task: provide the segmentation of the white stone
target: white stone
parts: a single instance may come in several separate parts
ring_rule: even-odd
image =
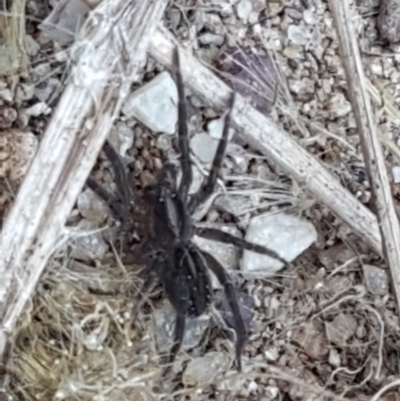
[[[170,149],[171,145],[170,137],[168,135],[162,134],[158,136],[156,142],[156,147],[161,150],[165,152],[166,152]]]
[[[12,102],[13,98],[13,96],[11,90],[7,88],[0,88],[0,99],[2,99],[8,102]]]
[[[393,180],[394,178],[394,183],[400,183],[400,166],[394,166],[392,170]]]
[[[335,344],[342,348],[346,346],[348,341],[356,332],[358,325],[357,321],[352,315],[345,313],[339,313],[332,322],[325,322],[326,335],[330,342]]]
[[[218,209],[228,213],[235,216],[240,216],[244,214],[248,209],[254,209],[255,204],[250,197],[246,196],[236,195],[223,194],[218,196],[214,203],[214,207],[218,208]]]
[[[275,386],[267,386],[265,390],[266,395],[271,399],[276,399],[279,393],[279,389]]]
[[[330,348],[328,360],[329,364],[333,366],[334,367],[339,367],[341,362],[339,353],[338,352],[335,348],[332,348],[331,350]]]
[[[133,129],[122,122],[119,122],[116,126],[120,142],[119,149],[119,154],[123,157],[125,157],[128,150],[133,146],[134,138],[134,133]]]
[[[198,39],[199,39],[199,42],[205,45],[208,45],[213,44],[217,46],[221,46],[224,42],[225,39],[223,35],[219,35],[207,32],[205,33],[200,35]]]
[[[52,109],[49,107],[48,107],[46,103],[43,102],[39,102],[37,103],[25,110],[26,114],[29,115],[33,116],[46,115],[50,114],[50,113]]]
[[[93,261],[94,258],[99,260],[103,259],[108,249],[108,245],[104,241],[102,234],[97,227],[91,222],[87,220],[82,220],[79,224],[71,239],[72,245],[71,256],[76,259],[87,261]]]
[[[29,116],[24,109],[21,109],[19,110],[18,121],[21,129],[29,129],[28,126],[30,118],[30,114]]]
[[[190,146],[192,151],[201,161],[205,163],[209,163],[213,160],[219,141],[210,137],[207,133],[200,133],[193,136],[190,141]]]
[[[237,248],[233,245],[219,242],[198,236],[194,236],[194,241],[200,248],[211,255],[227,270],[232,270],[238,268],[239,257],[239,253]],[[207,227],[210,227],[220,229],[220,230],[239,237],[240,233],[238,229],[234,226],[230,226],[219,224],[208,224]],[[213,288],[217,289],[222,287],[218,280],[212,272],[209,273],[212,279],[212,284]]]
[[[274,296],[272,298],[271,296],[270,304],[269,304],[272,311],[277,311],[281,306],[281,304],[278,298]]]
[[[296,45],[301,45],[303,46],[307,44],[308,38],[307,32],[305,32],[305,30],[300,27],[296,25],[290,25],[288,28],[288,37],[291,42]]]
[[[345,97],[342,93],[338,93],[333,95],[329,102],[329,107],[331,114],[331,118],[334,119],[346,116],[347,115],[352,111],[352,107],[351,104]]]
[[[176,313],[171,304],[167,301],[165,301],[162,307],[154,312],[153,317],[154,318],[153,323],[155,328],[157,348],[160,353],[168,352],[174,343],[174,333],[176,318]],[[185,330],[182,343],[182,349],[187,350],[196,346],[201,340],[210,322],[210,315],[204,314],[196,318],[191,318],[187,317],[185,323]]]
[[[219,118],[211,120],[207,125],[207,131],[210,136],[214,139],[218,139],[218,140],[222,139],[224,126],[225,126],[226,116],[226,112],[225,115]],[[233,136],[234,135],[234,131],[231,127],[229,130],[228,138],[229,138],[228,142],[230,142],[230,140]]]
[[[177,108],[178,98],[176,86],[174,81],[168,72],[162,72],[151,81],[130,95],[123,106],[122,111],[127,117],[133,117],[155,132],[163,132],[169,134],[174,134],[177,121]]]
[[[215,379],[215,376],[226,371],[229,367],[229,360],[226,355],[222,352],[208,352],[205,356],[191,360],[188,365],[183,375],[182,379],[184,384],[192,386],[193,385],[205,384]]]
[[[134,140],[134,132],[132,128],[128,126],[125,122],[118,122],[116,126],[109,132],[108,140],[114,148],[119,154],[124,159],[128,150],[132,147]]]
[[[102,347],[105,340],[109,334],[109,318],[105,317],[98,322],[93,319],[84,319],[81,323],[82,326],[77,329],[77,335],[80,339],[85,348],[89,351],[98,351]],[[81,328],[85,324],[91,328],[85,330],[85,331]],[[90,322],[90,324],[87,323]]]
[[[253,380],[249,383],[248,387],[248,391],[251,393],[252,393],[256,392],[258,388],[258,384]]]
[[[314,13],[312,9],[308,9],[303,11],[303,18],[306,23],[310,25],[313,25],[317,23],[318,21],[318,19]]]
[[[30,35],[25,35],[25,48],[26,52],[29,56],[33,57],[37,55],[40,49],[40,46],[38,42],[36,42],[34,38]]]
[[[198,168],[194,165],[192,167],[192,184],[189,189],[189,194],[192,195],[195,193],[197,193],[200,187],[203,183],[205,178],[204,176]],[[197,212],[196,210],[195,214],[196,216],[196,212]]]
[[[220,10],[220,15],[224,18],[226,18],[232,15],[233,13],[233,8],[231,4],[225,3],[221,5]]]
[[[371,63],[370,65],[370,69],[373,74],[377,76],[383,76],[383,68],[381,64],[375,63]]]
[[[389,281],[388,276],[385,270],[372,265],[363,265],[364,280],[365,286],[371,294],[383,296],[387,294],[389,289]]]
[[[210,136],[214,139],[221,139],[225,122],[225,118],[217,118],[219,119],[214,119],[210,121],[207,125],[207,130]]]
[[[277,347],[272,347],[268,349],[263,353],[268,361],[272,362],[276,361],[279,357],[279,351]]]
[[[248,157],[246,157],[247,152],[239,145],[233,143],[229,143],[228,146],[226,154],[233,162],[233,172],[237,174],[245,174],[248,170],[248,166],[249,162]]]
[[[303,60],[304,58],[304,52],[303,47],[297,46],[288,46],[284,48],[283,53],[284,56],[290,59],[297,60]]]
[[[295,80],[289,79],[288,82],[290,90],[294,93],[301,96],[301,95],[314,94],[315,90],[314,81],[311,80],[307,78],[303,78],[302,80]]]
[[[84,0],[60,0],[56,5],[50,14],[39,27],[45,34],[53,40],[63,43],[67,43],[72,41],[82,25],[85,21],[85,17],[90,10],[90,7],[86,4]]]
[[[77,206],[80,213],[84,217],[89,221],[97,223],[102,223],[105,219],[109,213],[108,207],[91,189],[86,189],[85,191],[79,194],[77,201]]]
[[[239,18],[243,23],[247,23],[253,8],[252,6],[252,2],[248,0],[241,0],[237,5],[236,7],[236,11]]]
[[[252,218],[248,227],[245,240],[265,246],[274,251],[287,261],[291,262],[312,244],[317,238],[317,233],[313,225],[309,222],[298,217],[282,213],[268,213]],[[242,270],[246,272],[254,272],[273,273],[279,270],[283,267],[283,263],[265,255],[261,255],[250,251],[244,250],[243,257],[241,263]]]
[[[17,86],[16,97],[16,102],[20,102],[32,99],[34,95],[35,91],[35,86],[32,84],[21,84]]]
[[[302,13],[298,10],[294,8],[288,7],[285,11],[285,16],[283,17],[283,21],[288,20],[296,20],[298,21],[302,19]]]
[[[61,83],[58,79],[51,77],[49,79],[44,82],[44,87],[40,87],[36,86],[34,90],[34,94],[40,101],[45,102],[49,99],[49,98],[56,90],[60,88],[61,84]]]
[[[36,65],[33,69],[32,67],[31,74],[32,80],[35,82],[42,82],[46,80],[49,75],[51,75],[52,71],[52,67],[51,67],[50,63],[47,62]]]

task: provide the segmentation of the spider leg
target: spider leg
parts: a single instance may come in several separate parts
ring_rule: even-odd
[[[234,287],[228,274],[219,262],[211,255],[205,252],[201,252],[207,263],[207,265],[216,276],[219,281],[223,286],[226,298],[227,298],[234,320],[234,327],[236,334],[236,351],[237,368],[240,373],[242,367],[241,360],[241,356],[243,348],[247,339],[247,335],[246,328],[241,315]]]
[[[107,204],[111,211],[114,218],[123,222],[129,216],[129,212],[125,205],[121,204],[119,200],[111,194],[100,184],[95,180],[93,178],[89,177],[86,182],[89,188],[102,200]]]
[[[145,268],[146,277],[139,291],[142,295],[143,299],[138,302],[133,306],[131,314],[131,326],[133,327],[138,315],[140,309],[144,301],[148,299],[147,294],[151,292],[149,291],[154,289],[154,285],[157,277],[157,273],[152,269],[155,265],[155,261],[150,268]]]
[[[234,103],[235,96],[233,92],[230,98],[228,106],[229,108],[228,112],[226,116],[225,123],[221,140],[219,142],[213,161],[212,166],[207,179],[200,188],[197,193],[192,196],[189,203],[189,211],[192,212],[209,197],[212,193],[214,189],[216,183],[217,177],[220,171],[228,143],[228,137],[231,120],[231,113]]]
[[[185,327],[185,321],[186,319],[184,314],[179,312],[178,311],[175,325],[174,338],[174,344],[171,349],[169,358],[168,362],[171,364],[173,363],[179,350],[181,347],[183,339]]]
[[[192,172],[190,160],[189,140],[189,136],[187,122],[187,113],[183,82],[180,70],[180,61],[178,48],[175,47],[173,53],[173,71],[177,88],[178,96],[178,128],[179,146],[181,154],[180,156],[180,160],[182,171],[182,177],[178,192],[182,200],[186,202],[188,192],[192,182]]]
[[[120,157],[116,151],[108,141],[106,141],[103,147],[103,149],[112,167],[118,191],[119,192],[123,202],[127,205],[129,205],[133,198],[132,190],[126,175],[125,169],[123,165]]]
[[[133,197],[131,189],[125,171],[124,167],[118,154],[109,142],[107,140],[103,147],[103,149],[112,167],[118,191],[122,199],[122,202],[111,194],[101,185],[91,177],[88,178],[86,183],[93,192],[108,205],[114,217],[122,222],[123,222],[130,216],[129,205]]]
[[[269,256],[281,262],[286,266],[288,266],[288,262],[280,256],[274,251],[268,248],[261,245],[250,242],[238,237],[220,230],[211,228],[196,228],[195,234],[202,237],[225,243],[234,245],[239,248],[244,249],[255,252],[261,254]]]

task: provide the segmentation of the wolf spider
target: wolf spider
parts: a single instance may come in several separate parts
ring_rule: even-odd
[[[229,108],[226,118],[222,136],[219,142],[208,177],[195,194],[189,195],[192,179],[186,104],[180,68],[179,54],[176,48],[173,53],[173,73],[178,93],[178,134],[182,177],[178,186],[176,170],[171,163],[165,163],[156,183],[145,188],[145,198],[150,206],[149,248],[150,252],[149,276],[157,276],[162,285],[166,295],[176,312],[176,321],[174,333],[174,344],[170,352],[169,363],[173,362],[181,346],[184,334],[186,317],[198,317],[206,311],[212,301],[212,290],[208,270],[212,271],[223,286],[224,292],[233,316],[234,328],[236,335],[236,350],[237,370],[241,370],[241,354],[247,337],[246,328],[241,315],[234,288],[229,275],[222,266],[213,256],[199,248],[193,241],[194,234],[217,241],[234,245],[240,248],[267,255],[286,263],[279,255],[269,249],[213,228],[196,228],[191,217],[196,208],[206,200],[213,192],[227,146],[232,109],[234,104],[234,93],[230,96],[228,104]],[[97,194],[101,198],[108,203],[114,215],[125,220],[128,212],[127,204],[130,200],[130,190],[127,186],[127,180],[124,169],[118,155],[107,142],[104,149],[114,171],[117,187],[123,199],[119,202],[92,179],[88,178],[88,184]]]

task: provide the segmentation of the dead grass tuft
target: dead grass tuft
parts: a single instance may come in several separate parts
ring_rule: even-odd
[[[12,389],[20,397],[27,400],[59,400],[120,399],[133,399],[144,400],[149,399],[154,381],[160,372],[157,366],[158,357],[148,339],[138,337],[137,327],[149,327],[149,320],[139,314],[132,328],[131,317],[134,274],[127,275],[115,266],[86,267],[66,258],[62,260],[53,260],[49,265],[47,271],[40,284],[29,310],[21,321],[14,335],[10,370],[13,376]],[[112,288],[119,288],[113,295],[94,295],[93,291],[98,284],[106,291]]]

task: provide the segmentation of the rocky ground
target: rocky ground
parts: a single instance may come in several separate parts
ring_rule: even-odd
[[[219,184],[211,201],[195,213],[196,222],[201,226],[215,227],[270,247],[290,263],[290,269],[273,259],[197,237],[197,243],[215,256],[231,274],[250,336],[243,355],[243,373],[235,371],[234,340],[221,286],[214,279],[215,301],[210,313],[187,322],[184,344],[167,378],[161,378],[163,358],[171,347],[175,313],[157,286],[147,294],[142,294],[143,273],[142,245],[145,234],[142,189],[154,180],[166,160],[178,161],[176,134],[176,86],[169,72],[149,57],[145,70],[129,95],[108,138],[123,159],[134,192],[133,229],[126,231],[112,216],[108,207],[85,186],[68,221],[70,240],[56,251],[39,283],[37,290],[11,341],[6,378],[12,400],[154,400],[158,399],[195,400],[399,400],[400,396],[394,384],[399,372],[399,320],[384,261],[350,231],[345,224],[264,156],[232,133]],[[293,137],[366,206],[372,207],[369,187],[332,16],[326,1],[319,0],[264,1],[260,0],[175,0],[167,9],[164,24],[193,54]],[[6,216],[68,79],[75,55],[70,49],[75,29],[95,2],[76,0],[65,1],[66,7],[58,13],[55,3],[30,0],[26,4],[26,53],[30,65],[26,73],[0,79],[1,213]],[[400,77],[396,24],[396,1],[388,1],[380,8],[379,1],[369,0],[350,3],[362,56],[395,201],[399,202],[400,168],[398,145]],[[211,109],[186,88],[194,180],[191,192],[196,191],[207,173],[221,134],[225,113]],[[115,180],[108,160],[101,154],[91,176],[116,194]]]

